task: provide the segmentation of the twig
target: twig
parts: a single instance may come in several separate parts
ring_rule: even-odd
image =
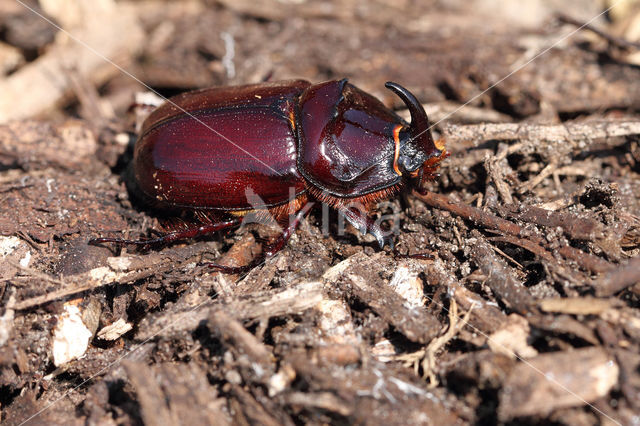
[[[640,257],[631,260],[623,267],[609,273],[594,284],[598,296],[610,296],[640,282]]]
[[[606,40],[611,44],[619,48],[627,50],[634,49],[640,49],[640,43],[634,42],[618,37],[616,37],[587,23],[578,20],[564,14],[560,14],[556,17],[560,22],[573,25],[581,29],[590,31]]]
[[[217,334],[224,345],[230,347],[235,352],[247,355],[251,363],[256,363],[263,369],[272,373],[275,368],[271,351],[251,333],[245,329],[241,323],[223,310],[219,309],[212,312],[208,320],[208,327]]]
[[[610,271],[616,267],[615,265],[599,257],[570,246],[564,246],[558,249],[558,253],[567,259],[575,261],[581,268],[594,273],[601,273]]]
[[[511,189],[505,180],[504,165],[503,167],[500,160],[496,159],[499,157],[488,156],[484,162],[484,166],[489,176],[495,185],[498,192],[505,204],[513,204],[513,199],[511,195]],[[504,148],[502,152],[507,151]],[[500,146],[504,146],[502,143]]]
[[[474,261],[479,268],[487,278],[485,282],[497,297],[507,304],[510,308],[519,313],[524,314],[529,312],[533,305],[533,299],[524,285],[516,279],[512,270],[500,259],[495,254],[489,243],[485,239],[478,231],[472,231],[472,235],[476,240],[471,249],[471,254]]]
[[[573,142],[576,148],[584,149],[596,140],[601,140],[608,144],[618,137],[636,135],[640,134],[640,121],[601,121],[585,123],[569,123],[561,125],[539,125],[527,123],[513,123],[466,125],[448,125],[444,127],[442,137],[447,143],[447,147],[453,151],[463,151],[471,146],[477,146],[481,142],[489,140],[535,141],[539,142],[543,141],[560,143]]]
[[[223,308],[228,312],[232,312],[237,320],[249,320],[259,318],[267,318],[300,313],[313,307],[323,299],[323,284],[319,281],[308,281],[286,289],[255,294],[240,300],[231,300],[226,303],[220,303],[208,302],[196,308],[185,309],[180,311],[163,313],[159,317],[149,316],[145,317],[138,326],[139,330],[136,334],[135,339],[143,341],[152,337],[164,337],[174,335],[180,331],[196,329],[203,321],[207,321],[213,311]]]
[[[211,250],[206,243],[197,243],[182,248],[168,249],[159,253],[153,253],[143,256],[136,256],[132,255],[110,258],[112,266],[95,268],[85,273],[65,277],[64,281],[32,269],[23,267],[17,264],[15,266],[35,277],[45,281],[57,284],[63,288],[49,293],[29,298],[16,303],[14,309],[23,310],[90,290],[117,283],[123,284],[132,283],[138,280],[166,270],[175,268],[182,264],[186,264],[200,259],[202,253]]]
[[[471,316],[470,321],[473,327],[487,334],[491,334],[498,329],[506,322],[507,318],[506,314],[497,306],[468,289],[457,281],[454,275],[448,271],[440,260],[436,259],[428,267],[426,271],[428,282],[433,285],[437,285],[446,288],[448,293],[453,297],[461,308],[468,311],[473,307],[473,312]]]
[[[554,173],[558,166],[557,162],[554,161],[546,166],[539,174],[526,182],[524,182],[518,189],[519,194],[523,194],[533,189],[545,179]]]
[[[528,241],[537,245],[544,245],[544,240],[534,235],[524,235],[524,230],[521,226],[469,205],[452,200],[446,196],[430,192],[423,194],[414,191],[415,196],[430,206],[448,211],[485,228],[500,231],[501,233],[521,238],[526,236]],[[519,219],[538,224],[552,227],[565,226],[564,230],[573,238],[577,239],[598,237],[602,236],[602,229],[600,223],[583,218],[578,218],[574,215],[564,213],[557,217],[553,216],[556,212],[546,210],[531,206],[522,206],[520,210],[527,213]],[[562,256],[578,262],[581,266],[590,271],[596,273],[608,271],[615,266],[605,260],[593,255],[572,247],[566,247],[558,251]]]
[[[498,230],[507,234],[519,236],[523,228],[512,222],[500,218],[492,214],[463,203],[459,203],[446,196],[431,192],[422,194],[416,191],[412,194],[430,206],[451,212],[486,228]]]
[[[596,239],[600,239],[604,237],[604,228],[602,224],[593,219],[581,217],[570,213],[546,210],[538,207],[523,204],[518,206],[514,205],[506,205],[500,208],[507,216],[531,223],[551,228],[561,227],[566,234],[572,239],[581,240],[592,241]]]
[[[436,354],[466,326],[473,309],[473,304],[461,320],[458,316],[458,309],[455,299],[451,299],[449,311],[449,326],[445,334],[439,336],[429,343],[425,351],[424,357],[421,363],[423,370],[423,376],[427,379],[429,388],[434,388],[438,386],[439,382],[435,373],[436,365]]]

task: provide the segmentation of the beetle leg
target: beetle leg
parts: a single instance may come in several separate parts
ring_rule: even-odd
[[[248,271],[261,264],[266,260],[272,257],[284,248],[288,240],[298,227],[305,216],[309,213],[312,203],[308,203],[298,211],[295,217],[277,238],[269,244],[263,247],[262,253],[246,265],[237,267],[221,265],[214,263],[209,263],[208,266],[224,273],[235,274],[240,274]]]
[[[167,233],[157,238],[142,240],[132,240],[113,238],[98,238],[90,240],[87,244],[96,245],[107,243],[114,243],[118,246],[131,245],[143,246],[146,249],[154,245],[165,244],[186,239],[207,235],[226,229],[239,226],[242,219],[233,219],[228,221],[213,223],[192,227],[178,231]]]
[[[381,249],[386,245],[393,249],[394,243],[390,235],[386,235],[378,223],[375,222],[372,218],[365,214],[362,214],[356,207],[347,207],[339,209],[339,210],[351,224],[359,230],[363,234],[371,233],[375,237]]]

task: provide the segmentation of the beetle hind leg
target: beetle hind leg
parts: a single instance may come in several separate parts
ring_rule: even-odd
[[[166,233],[156,238],[136,240],[113,238],[98,238],[90,240],[87,244],[94,245],[99,245],[105,243],[113,243],[120,247],[128,245],[142,246],[143,249],[147,249],[153,246],[162,245],[191,238],[209,235],[222,230],[239,226],[242,220],[235,218],[230,220],[221,222],[213,222],[195,225],[191,225],[181,229]]]

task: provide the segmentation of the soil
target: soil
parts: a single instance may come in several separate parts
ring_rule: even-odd
[[[33,2],[0,4],[0,268],[0,420],[5,424],[544,424],[576,425],[637,424],[640,404],[640,3],[575,0],[503,2],[495,0],[312,1],[274,0],[103,1]],[[147,249],[87,244],[92,237],[149,238],[166,230],[166,222],[132,197],[125,183],[140,112],[149,112],[139,94],[151,90],[163,98],[191,89],[301,78],[314,82],[345,77],[408,119],[401,100],[383,87],[386,81],[400,82],[419,98],[450,155],[423,192],[409,190],[372,210],[373,217],[392,217],[385,225],[398,227],[394,248],[380,249],[374,239],[349,226],[339,233],[335,215],[314,209],[281,252],[246,272],[225,275],[207,266],[211,262],[240,267],[260,255],[263,244],[278,235],[273,228],[254,224],[234,231]],[[61,362],[56,348],[80,346],[81,352]]]

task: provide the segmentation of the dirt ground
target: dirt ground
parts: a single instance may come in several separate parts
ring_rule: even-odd
[[[477,424],[640,425],[640,0],[586,0],[379,0],[371,1],[253,0],[125,1],[103,0],[11,0],[0,2],[0,421],[5,424]],[[123,181],[136,135],[133,103],[146,103],[138,94],[152,90],[163,97],[198,88],[300,78],[314,82],[345,77],[409,119],[400,99],[384,88],[385,81],[397,81],[418,96],[450,154],[425,194],[405,193],[373,212],[378,216],[396,209],[396,254],[349,226],[345,235],[324,231],[321,211],[314,211],[281,252],[246,274],[224,275],[206,266],[209,261],[241,266],[257,255],[274,230],[260,226],[145,251],[86,244],[99,236],[146,238],[163,228],[157,216],[132,200]]]

